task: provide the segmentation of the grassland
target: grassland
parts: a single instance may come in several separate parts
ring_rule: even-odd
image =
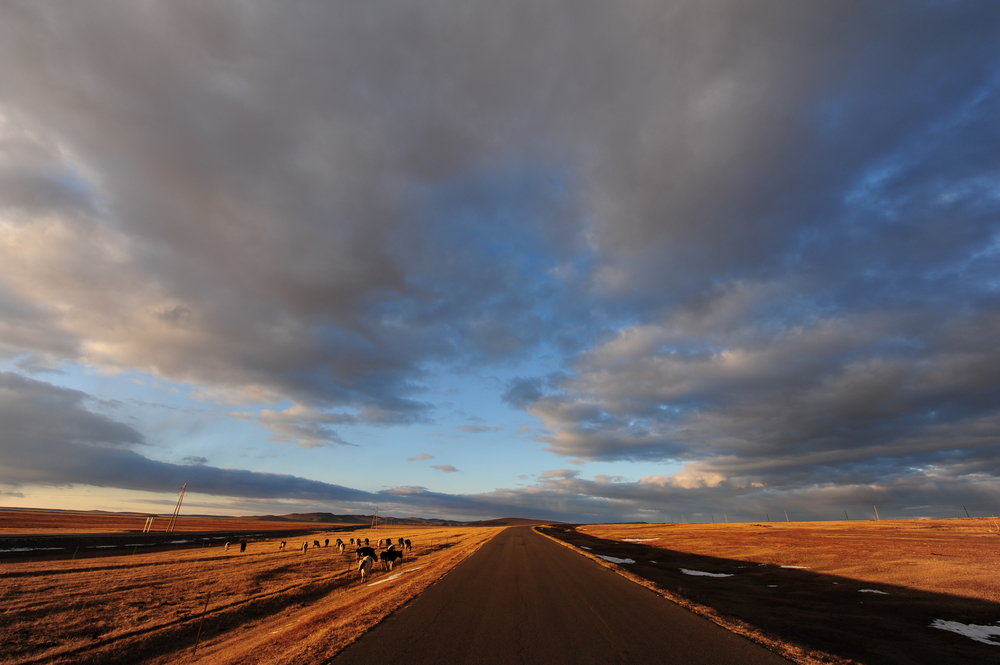
[[[252,663],[323,662],[450,570],[496,534],[501,528],[406,527],[336,534],[322,529],[289,541],[286,550],[278,551],[279,537],[260,536],[249,539],[247,551],[241,554],[238,547],[215,546],[70,560],[58,557],[35,561],[9,561],[0,565],[0,664],[22,665],[29,663],[172,663],[182,660],[212,664]],[[367,583],[360,583],[353,552],[341,554],[331,544],[337,538],[410,538],[414,547],[392,571],[377,570]],[[303,540],[331,540],[330,547],[299,549]],[[79,521],[66,531],[80,533]],[[253,523],[255,534],[262,525]]]
[[[801,663],[833,662],[846,663],[985,662],[1000,657],[1000,575],[1000,526],[995,519],[728,524],[594,525],[544,530],[548,534],[700,614],[768,646]],[[945,621],[967,634],[931,627]]]

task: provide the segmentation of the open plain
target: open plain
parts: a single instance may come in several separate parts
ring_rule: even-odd
[[[0,663],[171,663],[182,659],[207,663],[325,663],[488,543],[505,525],[456,527],[403,525],[374,531],[361,525],[230,518],[182,518],[180,533],[152,535],[169,540],[145,547],[134,546],[146,519],[140,515],[0,511],[0,538],[63,539],[60,548],[0,553]],[[1000,525],[992,519],[795,523],[552,526],[536,530],[741,636],[798,663],[985,662],[1000,656],[1000,579]],[[411,538],[414,550],[392,571],[377,570],[365,585],[359,581],[353,552],[341,554],[332,546],[336,538],[385,538]],[[74,541],[88,544],[73,553],[67,547]],[[573,583],[588,598],[588,582]],[[248,542],[246,553],[238,551],[240,538]]]
[[[988,662],[1000,658],[1000,528],[993,518],[977,519],[730,524],[586,525],[574,530],[550,529],[545,532],[692,610],[801,662],[916,663]]]
[[[162,552],[110,547],[121,554],[71,559],[64,554],[38,550],[36,560],[25,560],[26,553],[0,564],[0,663],[172,663],[182,659],[208,663],[250,663],[323,662],[454,567],[502,529],[497,527],[467,528],[406,526],[338,532],[317,529],[295,538],[273,536],[258,522],[251,522],[245,554],[236,543],[178,544]],[[392,571],[376,570],[366,584],[360,583],[353,550],[340,554],[333,545],[337,538],[410,538],[414,547]],[[79,533],[80,522],[59,527],[61,533]],[[312,547],[314,539],[324,543],[329,537],[330,547]],[[175,533],[178,540],[190,540],[191,533]],[[113,540],[118,535],[108,529],[102,537]],[[287,542],[285,550],[278,550],[281,539]],[[138,519],[138,531],[146,520]],[[303,541],[311,546],[302,552]]]

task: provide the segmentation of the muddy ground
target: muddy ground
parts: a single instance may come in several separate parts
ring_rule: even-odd
[[[991,519],[860,522],[642,525],[587,525],[572,529],[550,529],[544,531],[587,553],[635,562],[609,563],[698,611],[768,642],[792,645],[784,653],[803,662],[910,663],[1000,662],[1000,639],[988,632],[1000,633],[1000,526]],[[979,632],[990,644],[975,641],[970,637],[930,626],[938,620],[983,627]]]

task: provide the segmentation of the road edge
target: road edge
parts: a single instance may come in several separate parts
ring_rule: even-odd
[[[570,550],[583,556],[629,580],[648,589],[679,606],[790,661],[799,665],[828,665],[832,663],[839,665],[854,665],[855,661],[839,658],[829,653],[805,648],[791,643],[780,641],[766,635],[751,625],[738,619],[720,614],[712,608],[679,596],[659,586],[655,583],[630,571],[622,565],[606,561],[598,556],[539,530],[538,526],[531,526],[534,532]]]

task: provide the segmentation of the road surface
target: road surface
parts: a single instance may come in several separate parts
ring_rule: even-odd
[[[524,526],[504,530],[433,586],[332,659],[332,665],[387,663],[414,665],[426,663],[467,664],[616,664],[620,663],[788,665],[788,661],[680,607]]]

